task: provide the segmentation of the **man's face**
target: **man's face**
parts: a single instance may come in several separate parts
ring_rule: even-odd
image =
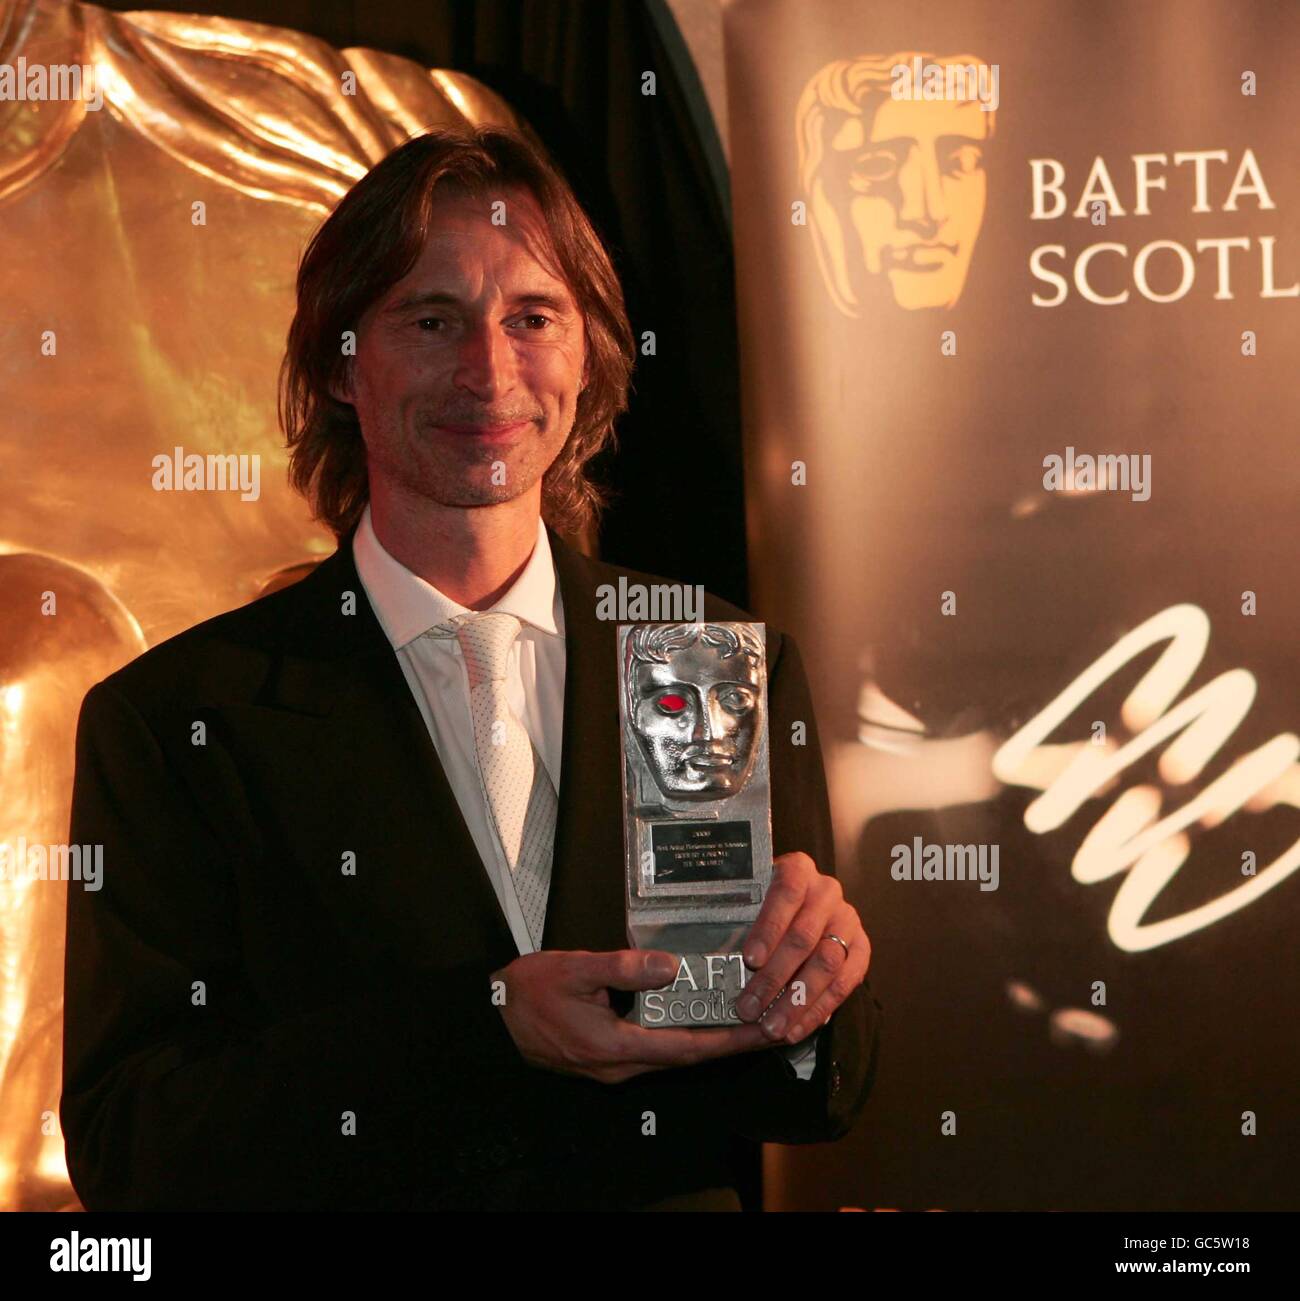
[[[354,404],[365,440],[372,495],[395,494],[425,498],[453,508],[503,503],[535,488],[566,442],[574,422],[585,360],[585,326],[567,285],[552,276],[530,250],[529,239],[545,241],[545,226],[534,199],[525,191],[506,192],[505,225],[493,225],[489,201],[451,193],[438,196],[424,249],[411,271],[366,312],[360,325],[350,389],[335,395]]]
[[[860,243],[861,267],[870,281],[886,276],[897,305],[910,309],[953,305],[961,294],[986,204],[986,175],[982,163],[988,116],[974,103],[883,99],[873,118],[850,117],[830,144],[833,173],[832,195],[841,195]],[[869,121],[870,138],[862,139]]]
[[[723,658],[721,649],[700,642],[670,654],[668,664],[635,663],[635,706],[632,723],[660,788],[669,796],[680,799],[717,800],[739,793],[748,779],[754,760],[760,686],[756,667],[743,652]]]

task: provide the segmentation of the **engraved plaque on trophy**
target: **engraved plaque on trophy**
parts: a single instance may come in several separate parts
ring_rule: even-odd
[[[643,1027],[682,1028],[741,1024],[733,1005],[749,977],[739,947],[759,913],[772,873],[766,666],[764,624],[735,622],[621,624],[618,629],[620,721],[623,745],[627,927],[631,947],[669,951],[680,958],[676,978],[662,989],[638,993],[633,1019]]]

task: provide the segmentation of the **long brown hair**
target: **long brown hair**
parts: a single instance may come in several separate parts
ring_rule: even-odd
[[[530,191],[544,217],[558,276],[566,282],[582,313],[586,339],[586,385],[579,394],[573,428],[559,455],[543,476],[542,518],[559,532],[578,536],[592,526],[605,503],[605,491],[588,476],[590,459],[613,440],[615,418],[624,411],[636,351],[621,286],[606,248],[562,175],[539,146],[515,130],[495,125],[432,129],[396,148],[347,193],[314,235],[302,256],[297,279],[297,305],[279,375],[279,419],[289,450],[289,482],[312,503],[313,513],[341,538],[358,522],[369,495],[365,448],[354,408],[330,396],[330,387],[344,388],[347,361],[340,344],[346,331],[355,330],[364,312],[415,266],[427,236],[436,187],[443,185],[474,195],[498,195],[502,188],[522,187]]]

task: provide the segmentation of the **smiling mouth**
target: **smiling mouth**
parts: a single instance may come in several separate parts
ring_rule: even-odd
[[[531,424],[531,420],[516,420],[509,424],[435,424],[434,428],[458,438],[479,438],[479,440],[493,440],[493,438],[507,438],[527,428]]]
[[[455,436],[487,440],[507,437],[524,429],[531,423],[528,419],[515,422],[489,425],[481,424],[437,424],[433,428]]]

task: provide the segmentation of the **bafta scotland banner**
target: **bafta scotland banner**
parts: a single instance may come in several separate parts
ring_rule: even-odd
[[[740,0],[725,11],[755,607],[800,638],[815,687],[834,800],[840,874],[873,939],[872,980],[886,1015],[880,1079],[864,1119],[844,1145],[776,1154],[778,1204],[920,1208],[1294,1207],[1297,1125],[1292,1007],[1300,973],[1300,698],[1294,652],[1300,625],[1290,538],[1300,477],[1293,420],[1300,297],[1300,184],[1291,132],[1300,112],[1300,7],[1282,4],[912,3],[908,0]]]

